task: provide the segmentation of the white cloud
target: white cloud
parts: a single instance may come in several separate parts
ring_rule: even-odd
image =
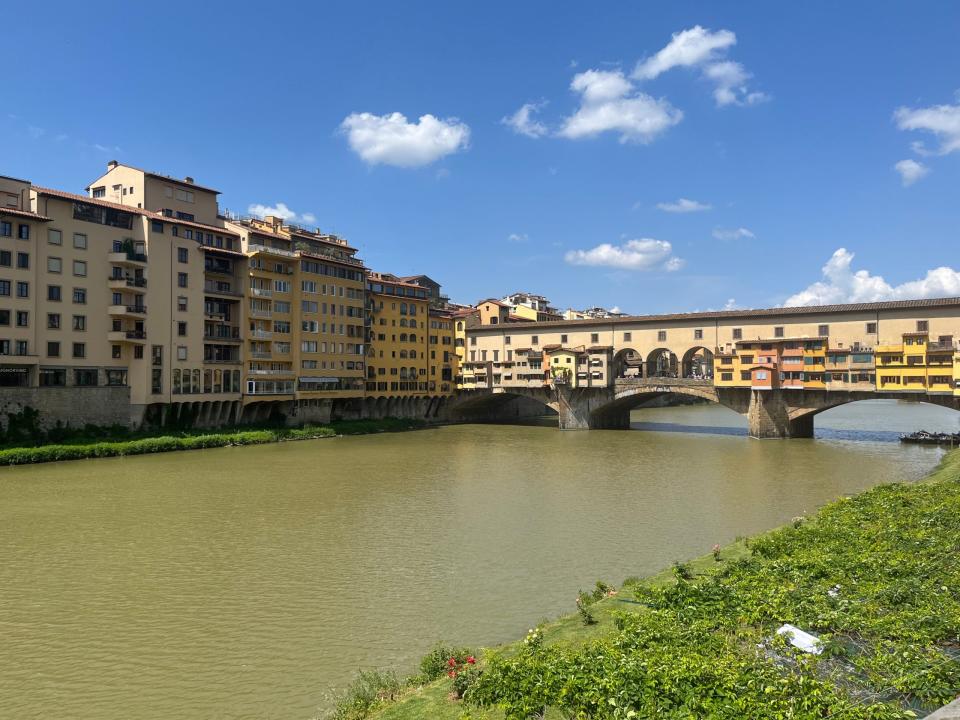
[[[366,162],[372,165],[381,164],[403,167],[418,167],[432,163],[443,157],[467,148],[469,144],[470,130],[468,126],[454,118],[440,119],[430,114],[422,115],[416,123],[408,122],[406,117],[398,112],[380,116],[365,112],[349,114],[340,125],[341,132],[346,133],[349,146]]]
[[[36,126],[30,125],[28,128],[28,134],[30,138],[35,140],[41,138],[45,133],[44,129]]]
[[[740,62],[724,59],[726,52],[737,43],[736,35],[728,30],[711,31],[698,25],[692,28],[673,34],[670,42],[653,56],[638,62],[632,74],[633,78],[639,80],[651,80],[676,67],[699,68],[704,78],[714,84],[713,95],[718,106],[735,105],[753,105],[770,99],[767,94],[749,89],[747,83],[753,77]]]
[[[537,103],[527,103],[514,113],[501,119],[501,123],[511,127],[516,133],[533,138],[538,138],[548,134],[548,128],[541,122],[535,120],[531,117],[546,105],[545,101]]]
[[[528,239],[528,235],[525,233],[512,233],[508,235],[508,241],[513,242],[526,242]]]
[[[662,202],[657,204],[657,208],[665,212],[676,213],[688,213],[706,211],[712,209],[712,205],[685,198],[681,198],[674,202]]]
[[[933,133],[940,140],[939,154],[946,154],[960,150],[960,104],[956,105],[940,105],[923,108],[914,108],[900,107],[894,113],[894,119],[899,129],[904,130],[921,130]]]
[[[789,297],[785,302],[784,306],[805,306],[850,303],[960,296],[960,272],[944,266],[927,271],[925,277],[894,286],[889,284],[882,276],[872,274],[866,270],[855,271],[850,268],[855,255],[844,248],[839,248],[822,269],[823,279],[810,285],[805,289]]]
[[[621,246],[604,243],[586,250],[573,250],[566,253],[565,258],[566,262],[573,265],[612,267],[623,270],[644,270],[661,269],[674,272],[682,267],[683,261],[673,255],[671,242],[645,238],[628,240]]]
[[[664,99],[656,99],[644,93],[636,92],[631,82],[619,71],[589,70],[574,76],[570,88],[581,95],[581,103],[576,112],[565,120],[558,134],[563,137],[574,139],[592,137],[607,131],[620,132],[620,141],[649,143],[658,135],[682,120],[683,113]]]
[[[723,308],[725,310],[734,310],[738,308],[735,298],[729,298],[726,302]]]
[[[911,185],[929,173],[929,168],[921,163],[912,159],[905,159],[898,162],[894,165],[894,169],[901,175],[901,181],[904,187]]]
[[[621,313],[621,309],[617,304],[609,309],[609,312],[615,314],[619,314]]]
[[[716,228],[712,231],[712,235],[715,239],[722,240],[752,239],[756,237],[755,233],[744,227],[740,227],[732,229]]]
[[[692,28],[673,34],[670,42],[653,56],[638,63],[633,73],[635,79],[650,80],[675,67],[691,67],[698,66],[715,58],[719,53],[736,44],[736,35],[727,29],[713,32],[698,25]]]
[[[287,222],[310,224],[316,224],[316,216],[312,213],[306,213],[298,214],[292,210],[283,202],[277,202],[275,205],[269,206],[262,204],[250,204],[247,211],[252,215],[261,218],[268,216],[275,216],[280,218]]]

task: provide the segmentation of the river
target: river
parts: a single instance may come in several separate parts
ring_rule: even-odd
[[[737,537],[769,529],[838,497],[887,481],[916,481],[938,463],[942,450],[896,443],[900,430],[960,430],[960,414],[932,406],[876,401],[838,408],[818,417],[816,440],[749,440],[742,418],[717,405],[639,410],[632,419],[639,431],[562,432],[547,426],[465,425],[402,433],[0,469],[0,718],[311,718],[361,667],[392,666],[410,671],[435,639],[480,645],[516,639],[540,619],[573,610],[577,588],[652,572]]]

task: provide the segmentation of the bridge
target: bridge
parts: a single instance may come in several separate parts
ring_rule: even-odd
[[[891,399],[925,402],[960,411],[960,399],[949,395],[908,395],[892,392],[833,390],[793,392],[716,387],[710,380],[666,378],[623,378],[608,387],[571,388],[562,385],[554,387],[515,387],[461,391],[448,402],[446,410],[451,420],[507,421],[527,415],[544,414],[548,409],[557,413],[559,428],[569,430],[596,429],[629,429],[631,410],[657,397],[666,396],[690,397],[722,405],[748,418],[748,435],[757,438],[813,438],[814,416],[826,410],[860,400]]]
[[[937,299],[794,308],[725,311],[551,322],[495,324],[466,328],[458,393],[448,405],[452,417],[478,412],[492,420],[516,416],[536,402],[557,412],[561,429],[627,428],[631,409],[657,396],[689,396],[719,403],[747,417],[750,434],[755,437],[811,437],[816,413],[858,400],[896,398],[960,408],[960,298]]]

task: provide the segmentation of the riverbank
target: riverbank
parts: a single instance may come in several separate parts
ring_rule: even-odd
[[[205,432],[201,431],[174,433],[158,431],[154,434],[144,433],[120,439],[103,438],[89,443],[79,439],[73,442],[41,445],[34,447],[11,447],[0,450],[0,466],[8,466],[96,458],[115,457],[232,446],[240,446],[385,432],[397,432],[421,429],[428,425],[421,420],[387,418],[379,420],[354,420],[333,422],[327,425],[307,426],[300,428],[240,428]]]
[[[960,693],[960,560],[960,451],[953,451],[923,483],[881,486],[822,508],[816,515],[751,539],[739,541],[647,579],[627,579],[617,591],[594,602],[581,593],[582,610],[541,625],[521,641],[478,653],[478,666],[454,662],[454,676],[426,682],[422,676],[400,683],[392,673],[367,674],[331,715],[340,719],[410,720],[417,718],[496,720],[527,717],[548,707],[545,717],[643,718],[647,717],[794,718],[829,717],[887,719],[923,716]],[[793,651],[774,631],[787,622],[819,636],[826,650],[819,656]],[[466,700],[454,700],[455,688],[466,689]]]

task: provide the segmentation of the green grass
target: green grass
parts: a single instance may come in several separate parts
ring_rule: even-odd
[[[617,594],[592,605],[597,623],[585,626],[576,611],[541,625],[544,648],[532,652],[519,641],[482,652],[486,674],[477,691],[514,708],[512,716],[493,706],[480,707],[452,699],[449,678],[405,689],[397,700],[383,704],[368,715],[375,720],[411,720],[415,718],[497,720],[516,716],[525,696],[535,706],[549,705],[547,720],[571,717],[578,705],[570,698],[600,687],[612,694],[621,665],[666,652],[664,667],[705,659],[677,644],[656,645],[658,628],[682,634],[696,625],[729,652],[707,657],[703,667],[724,669],[737,688],[732,702],[747,703],[748,711],[723,709],[717,716],[820,717],[825,712],[844,718],[907,718],[911,709],[922,713],[960,692],[960,662],[942,654],[942,648],[957,647],[960,640],[960,572],[960,450],[947,454],[939,466],[919,484],[879,486],[853,498],[832,503],[811,518],[723,547],[718,563],[711,553],[687,562],[693,579],[681,581],[673,568],[625,584]],[[829,659],[808,663],[809,658],[798,656],[790,670],[755,652],[757,642],[769,641],[774,628],[788,619],[853,650],[841,652],[857,675],[838,682]],[[563,674],[593,663],[598,666],[616,652],[621,660],[592,676],[574,677]],[[822,590],[836,581],[853,599],[839,610]],[[769,685],[758,701],[740,684],[760,677]],[[535,675],[548,685],[553,672],[554,693],[525,683]],[[668,717],[701,717],[684,709],[683,699]],[[612,710],[603,705],[584,716],[614,717]],[[640,676],[656,683],[661,668],[646,668]],[[632,687],[624,697],[639,704],[644,691]],[[631,631],[630,618],[642,618],[643,632]],[[713,694],[717,686],[702,686],[695,696]],[[645,705],[636,718],[658,716]],[[639,637],[645,650],[629,651]],[[566,706],[563,714],[543,697]],[[869,708],[852,698],[871,698]],[[782,647],[774,650],[789,658],[790,651]]]
[[[191,430],[173,434],[160,431],[154,433],[140,432],[132,436],[118,437],[107,435],[92,441],[78,437],[69,442],[41,445],[34,447],[12,447],[0,450],[0,466],[31,464],[60,461],[135,455],[219,447],[252,445],[382,432],[396,432],[423,428],[426,424],[418,420],[389,418],[381,420],[362,420],[336,421],[328,425],[306,426],[299,428],[241,428],[226,430]]]

